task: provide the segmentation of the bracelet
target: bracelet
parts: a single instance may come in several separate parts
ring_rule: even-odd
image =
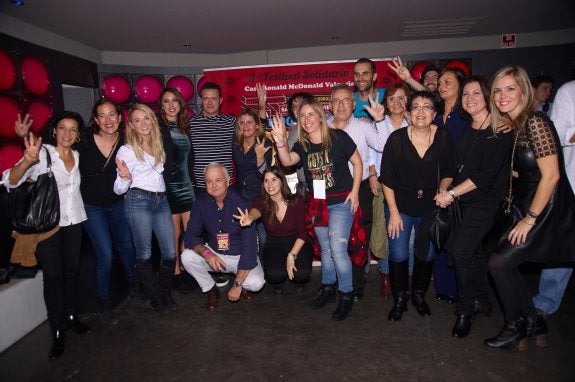
[[[384,121],[385,119],[385,117],[380,120],[376,121],[374,119],[374,123],[379,123]]]
[[[276,148],[279,148],[277,149],[281,148],[286,147],[286,144],[285,143],[281,145],[276,144]]]
[[[214,253],[209,249],[208,249],[202,253],[202,257],[205,258],[209,255]]]
[[[288,253],[288,256],[292,258],[295,261],[297,259],[298,255],[292,252]]]
[[[377,177],[377,174],[375,173],[371,174],[370,174],[368,178],[373,176]]]
[[[451,195],[451,196],[453,199],[454,201],[458,196],[458,194],[453,190],[455,189],[452,189],[447,192]]]
[[[523,219],[520,221],[527,225],[532,226],[536,225],[534,224],[536,223],[529,223]]]

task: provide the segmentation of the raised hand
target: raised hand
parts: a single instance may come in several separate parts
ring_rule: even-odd
[[[277,145],[285,144],[286,140],[286,128],[282,117],[278,115],[272,117],[272,128],[271,133]]]
[[[128,167],[124,161],[118,158],[116,158],[116,163],[118,171],[119,176],[124,180],[128,181],[132,179],[131,173]]]
[[[249,217],[249,213],[247,209],[243,212],[238,206],[237,209],[239,213],[239,215],[231,215],[236,219],[237,219],[242,227],[249,226],[253,223],[252,219]]]
[[[19,112],[18,117],[18,118],[15,122],[14,127],[16,134],[20,137],[25,137],[29,132],[30,128],[32,125],[34,121],[30,116],[29,114],[26,114],[23,120],[22,121],[21,115]]]
[[[370,114],[374,121],[380,121],[384,119],[385,115],[385,106],[378,102],[379,96],[379,92],[376,92],[373,98],[368,97],[369,105],[365,104],[364,107],[366,111]]]
[[[394,71],[397,75],[400,78],[404,81],[406,81],[412,77],[410,72],[403,64],[401,59],[398,55],[397,57],[393,58],[391,63],[388,63],[388,67]]]
[[[272,146],[265,147],[265,139],[260,141],[260,137],[256,137],[256,143],[254,146],[254,150],[256,154],[257,158],[257,162],[260,163],[263,161],[265,153],[272,148],[270,147]]]
[[[29,163],[36,163],[39,159],[39,153],[42,146],[42,137],[35,137],[33,133],[30,133],[29,136],[25,136],[24,139],[25,150],[24,153],[24,160]]]
[[[258,106],[261,108],[265,108],[267,101],[267,92],[265,88],[265,85],[260,83],[256,83],[256,89],[258,101]]]

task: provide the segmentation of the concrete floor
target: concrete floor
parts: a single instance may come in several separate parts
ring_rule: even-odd
[[[277,296],[267,287],[253,299],[233,304],[223,299],[217,311],[209,312],[204,308],[205,296],[196,291],[187,297],[174,292],[174,296],[180,307],[179,311],[160,316],[146,306],[127,300],[118,307],[120,322],[112,326],[103,326],[94,314],[83,314],[84,319],[93,329],[87,336],[69,333],[66,351],[60,359],[50,364],[47,355],[52,342],[46,322],[0,355],[0,381],[385,381],[389,378],[402,381],[575,381],[575,285],[571,281],[561,309],[548,322],[550,332],[548,349],[537,348],[533,341],[526,352],[489,350],[481,343],[484,339],[498,333],[503,321],[501,310],[494,296],[494,312],[490,318],[478,317],[469,336],[464,339],[451,338],[451,328],[454,322],[453,305],[434,300],[433,286],[427,298],[432,310],[432,318],[420,318],[411,305],[401,322],[387,322],[387,314],[393,303],[391,299],[383,299],[378,295],[380,277],[375,266],[371,266],[364,298],[356,304],[349,318],[342,322],[333,322],[330,316],[336,305],[329,305],[321,310],[311,310],[309,305],[320,283],[319,268],[314,268],[311,282],[303,296],[296,295],[289,284],[284,295]],[[529,275],[528,279],[535,291],[537,275]]]

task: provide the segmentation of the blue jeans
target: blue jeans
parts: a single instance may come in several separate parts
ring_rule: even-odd
[[[539,285],[539,293],[533,297],[533,302],[536,308],[541,310],[549,315],[557,311],[559,307],[573,270],[572,268],[550,268],[542,270]]]
[[[165,195],[157,195],[150,192],[134,189],[130,189],[126,195],[125,206],[126,215],[136,251],[136,260],[149,260],[152,254],[152,233],[156,236],[161,256],[161,260],[175,260],[175,236],[170,208]]]
[[[395,238],[389,238],[388,242],[389,248],[389,261],[398,262],[402,262],[408,260],[410,255],[410,240],[412,229],[414,230],[414,236],[417,236],[421,222],[424,217],[413,217],[406,214],[400,213],[400,216],[403,222],[403,231],[400,231],[399,236]],[[430,242],[430,245],[426,260],[428,262],[434,259],[436,252],[435,247]],[[385,213],[386,221],[389,221],[390,213],[388,208],[386,206]]]
[[[408,266],[409,271],[409,275],[413,275],[414,257],[414,243],[415,235],[412,229],[410,236],[409,248],[410,250]],[[384,258],[378,260],[378,264],[379,272],[388,275],[389,273],[389,255]]]
[[[314,228],[321,250],[322,284],[335,284],[338,280],[339,290],[344,293],[352,292],[353,288],[352,277],[352,264],[348,254],[348,245],[349,237],[354,217],[349,203],[345,204],[341,203],[334,205],[328,206],[328,227],[314,227]]]
[[[88,219],[83,224],[84,228],[91,240],[95,256],[95,262],[94,273],[97,297],[101,299],[108,299],[113,253],[114,251],[113,244],[117,246],[117,251],[128,281],[138,280],[135,268],[135,251],[129,227],[126,218],[123,200],[110,207],[101,207],[85,204],[85,208]]]

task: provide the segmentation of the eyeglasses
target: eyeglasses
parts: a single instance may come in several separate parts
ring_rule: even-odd
[[[332,101],[331,102],[335,104],[344,103],[342,104],[347,105],[353,102],[353,100],[349,98],[338,99],[336,98],[337,99],[332,99]]]
[[[433,106],[428,104],[423,104],[425,105],[412,105],[411,110],[413,112],[417,112],[421,111],[428,112],[435,110]]]

